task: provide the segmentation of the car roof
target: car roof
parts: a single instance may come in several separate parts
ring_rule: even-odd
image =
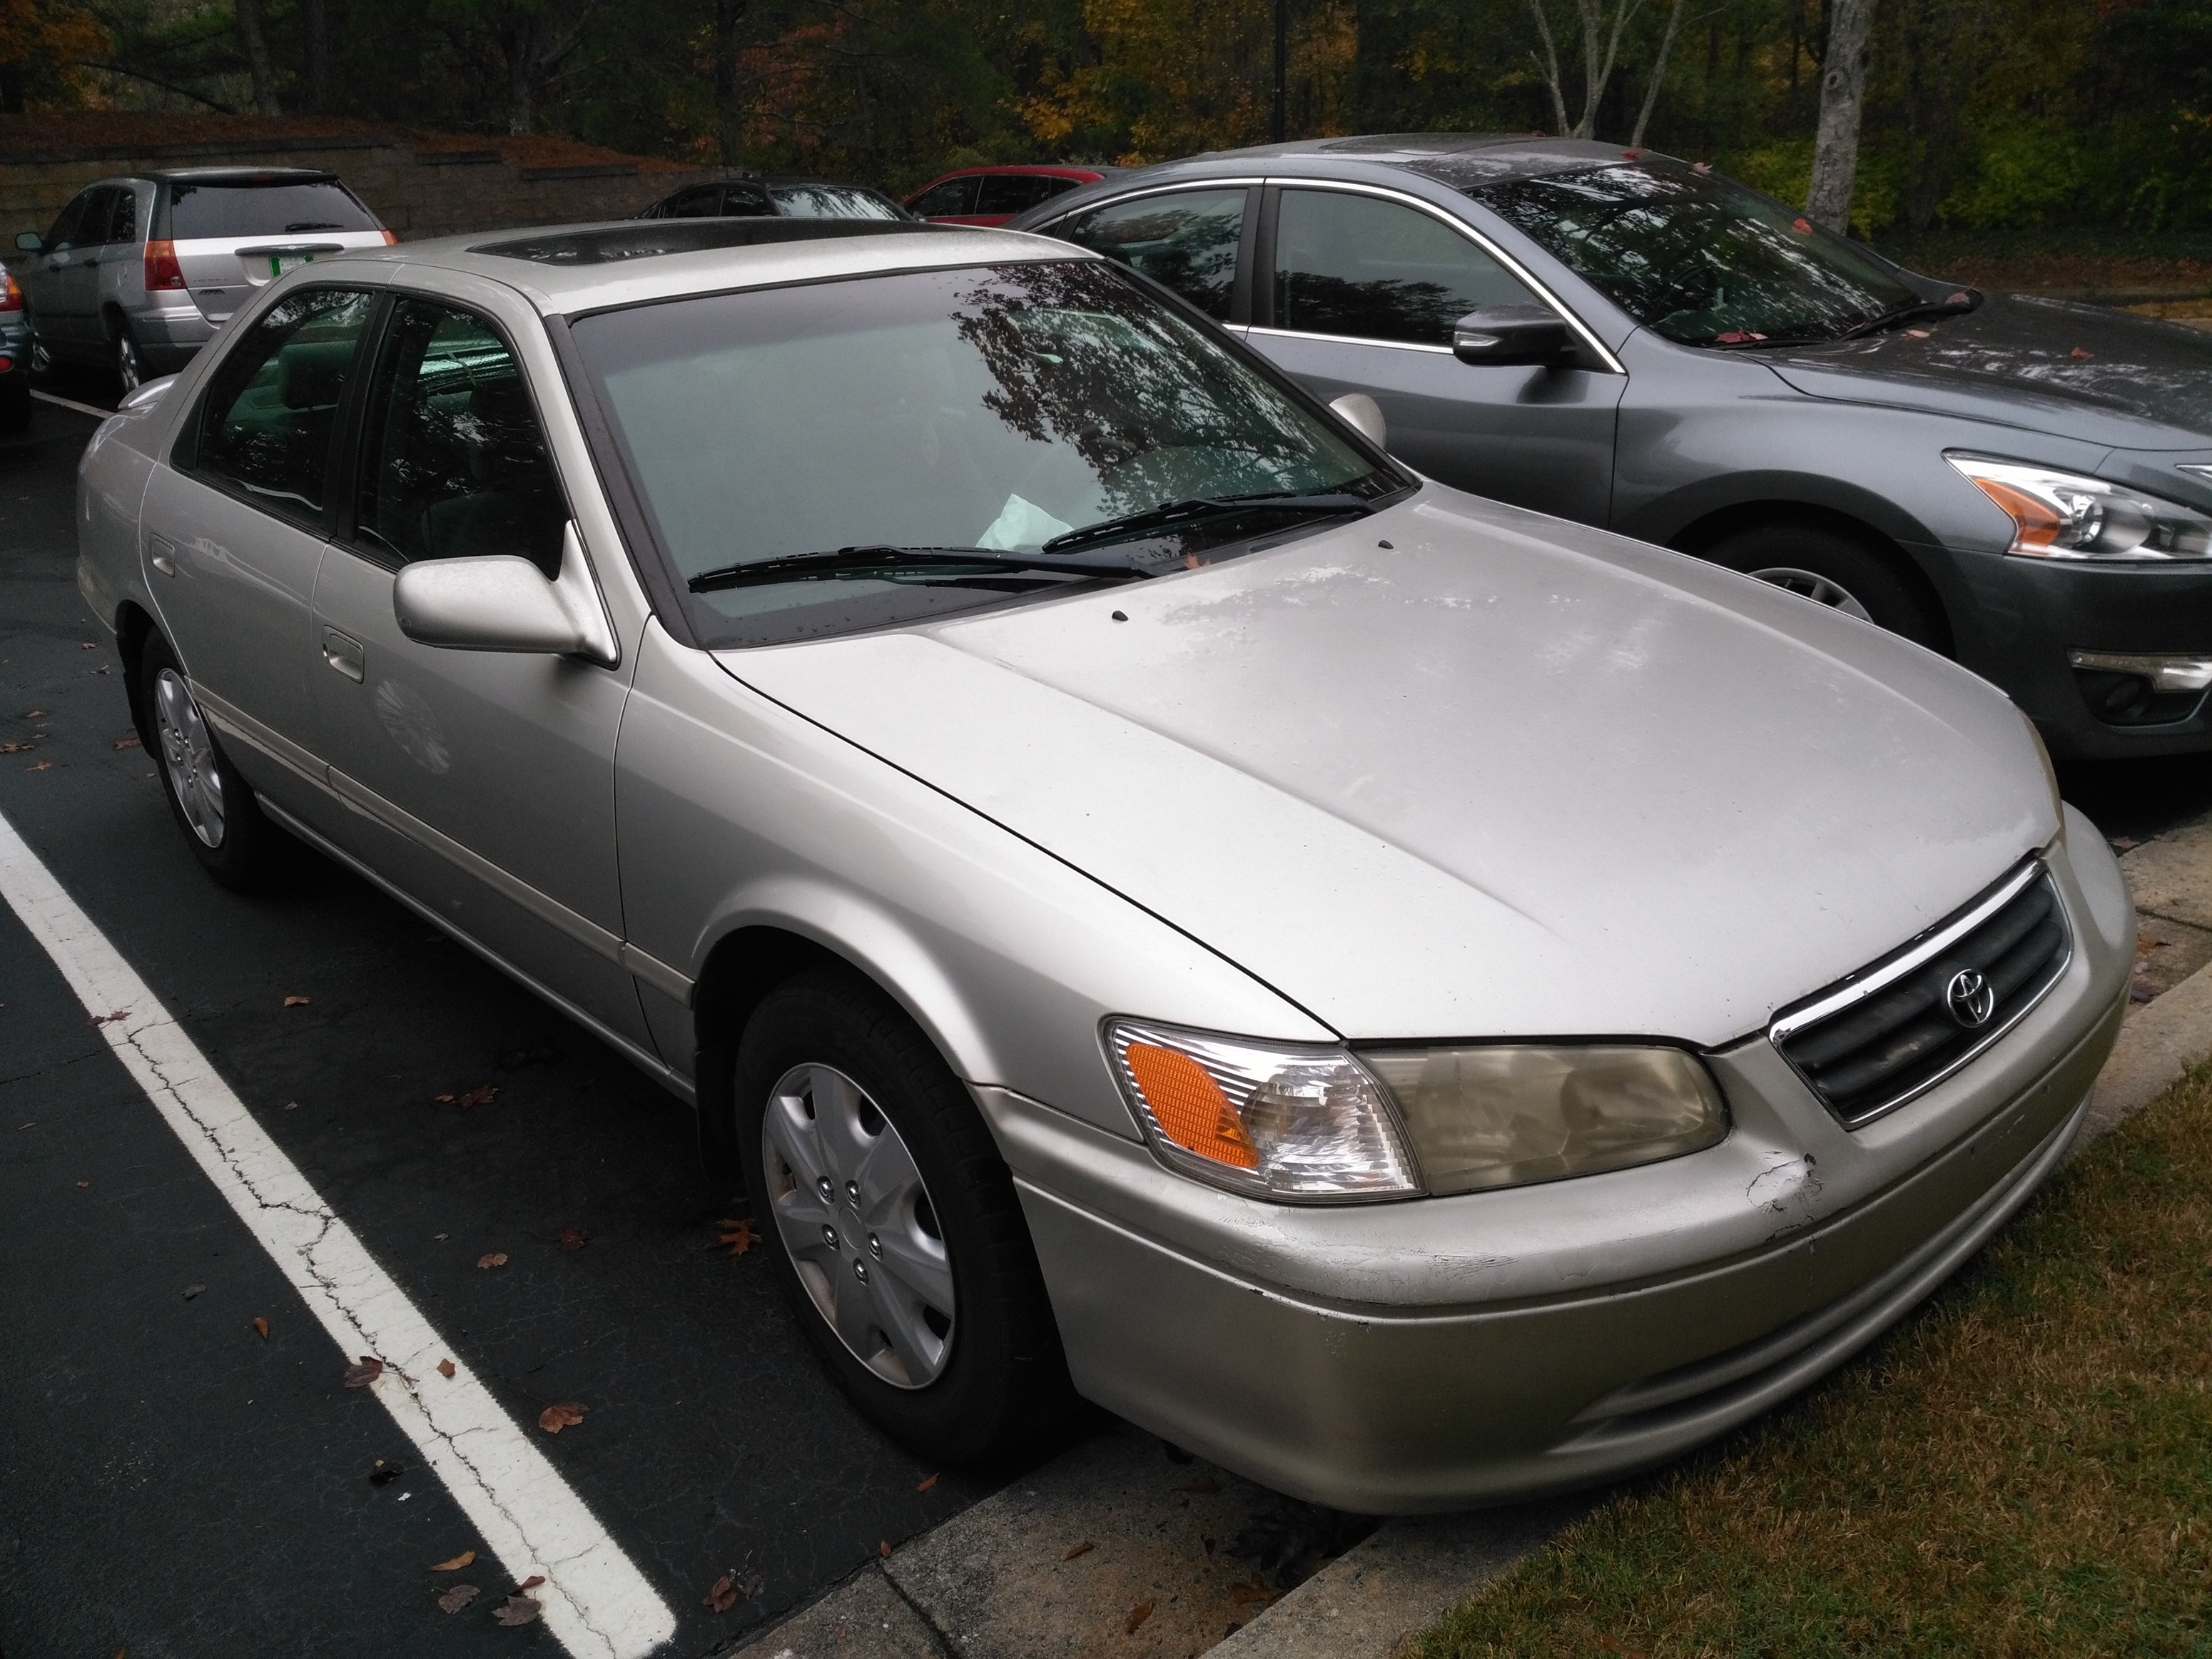
[[[314,271],[336,281],[366,265],[394,280],[394,267],[440,269],[490,280],[524,294],[544,313],[566,315],[684,295],[910,270],[1098,258],[1062,241],[1021,233],[900,221],[763,218],[619,221],[473,233],[318,259]]]
[[[1347,137],[1307,139],[1204,153],[1160,170],[1206,164],[1207,169],[1300,161],[1376,165],[1413,172],[1456,189],[1468,189],[1510,178],[1539,176],[1627,159],[1674,160],[1654,150],[1631,150],[1591,140],[1551,138],[1540,134],[1429,133],[1369,135]]]
[[[969,176],[1004,175],[1071,177],[1079,176],[1089,179],[1103,179],[1126,170],[1107,164],[1040,163],[1036,164],[999,164],[955,168],[941,174],[933,182]]]
[[[326,169],[275,167],[204,167],[150,171],[136,176],[160,182],[179,182],[201,184],[301,183],[336,180],[337,175]]]

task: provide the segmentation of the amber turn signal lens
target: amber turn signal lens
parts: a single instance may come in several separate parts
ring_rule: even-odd
[[[1230,1099],[1200,1062],[1182,1053],[1149,1043],[1131,1042],[1125,1051],[1126,1063],[1162,1133],[1187,1150],[1221,1164],[1248,1170],[1257,1168],[1257,1155]]]
[[[2002,480],[1975,476],[1972,481],[2015,521],[2015,551],[2054,547],[2066,525],[2045,501]]]

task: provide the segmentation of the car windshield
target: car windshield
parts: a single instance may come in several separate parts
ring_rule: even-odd
[[[842,569],[713,586],[686,599],[695,627],[714,644],[750,644],[902,622],[1057,592],[1085,576],[1037,568],[1053,538],[1164,505],[1252,495],[1379,495],[1407,486],[1231,348],[1155,300],[1115,266],[1085,260],[915,272],[684,298],[586,317],[573,331],[677,586],[732,568],[852,549],[895,547],[1032,555],[1024,568]],[[1082,556],[1160,560],[1162,568],[1225,554],[1261,529],[1283,529],[1288,507],[1261,521],[1200,511],[1083,541]]]
[[[851,218],[897,220],[906,216],[895,204],[869,190],[824,184],[771,185],[770,190],[784,216],[800,218]]]
[[[1491,184],[1470,193],[1539,242],[1647,327],[1672,340],[1688,344],[1732,346],[1831,338],[1924,300],[1892,266],[1848,240],[1814,226],[1788,207],[1727,179],[1685,167],[1623,163],[1584,171]]]
[[[234,236],[265,236],[317,231],[372,231],[380,228],[377,219],[337,180],[270,182],[172,182],[170,236],[176,241]]]

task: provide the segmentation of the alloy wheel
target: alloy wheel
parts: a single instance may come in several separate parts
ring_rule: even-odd
[[[956,1295],[949,1255],[924,1180],[898,1131],[856,1081],[830,1066],[807,1063],[789,1069],[772,1090],[762,1122],[762,1149],[775,1224],[801,1283],[818,1312],[849,1352],[878,1377],[901,1389],[921,1389],[940,1376],[951,1356]]]
[[[1816,572],[1790,567],[1768,567],[1747,572],[1753,579],[1766,581],[1820,605],[1832,608],[1855,618],[1871,623],[1875,620],[1866,605],[1839,583]]]
[[[225,828],[224,779],[205,723],[181,678],[173,669],[163,668],[155,678],[153,702],[163,766],[186,823],[204,846],[214,849],[222,846]]]
[[[137,390],[142,383],[143,376],[134,339],[126,330],[118,335],[115,343],[115,365],[123,395],[126,396]]]
[[[54,366],[52,356],[45,342],[34,332],[33,336],[29,357],[29,371],[34,377],[44,378],[51,374]]]

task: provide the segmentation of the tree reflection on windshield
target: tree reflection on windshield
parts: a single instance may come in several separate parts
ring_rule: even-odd
[[[1784,340],[1826,339],[1924,298],[1875,256],[1731,180],[1682,167],[1639,162],[1496,184],[1473,192],[1654,331],[1683,343],[1734,345]]]

